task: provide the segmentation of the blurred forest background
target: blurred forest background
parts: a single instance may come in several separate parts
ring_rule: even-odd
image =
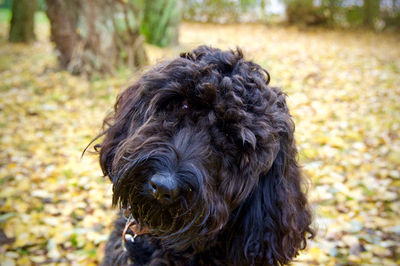
[[[81,159],[81,153],[91,139],[99,133],[104,116],[111,110],[117,94],[153,63],[176,56],[201,44],[207,44],[223,49],[241,47],[247,57],[270,71],[273,86],[281,86],[288,95],[288,100],[295,123],[300,160],[304,174],[310,178],[309,196],[314,209],[317,236],[298,257],[297,265],[400,265],[400,0],[99,0],[0,0],[0,265],[38,265],[43,264],[72,265],[97,265],[101,260],[116,210],[111,208],[111,184],[101,176],[96,156],[88,153]]]

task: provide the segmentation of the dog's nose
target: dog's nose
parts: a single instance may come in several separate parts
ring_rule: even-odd
[[[167,173],[163,173],[161,174],[156,174],[152,176],[149,182],[150,186],[150,192],[153,196],[155,198],[161,202],[164,203],[169,203],[173,201],[178,195],[178,185],[177,183],[174,175]]]

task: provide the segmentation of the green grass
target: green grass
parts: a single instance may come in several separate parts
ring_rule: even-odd
[[[11,11],[10,9],[0,8],[0,23],[6,23],[10,21],[11,17]]]
[[[39,23],[37,24],[44,23],[49,23],[48,17],[47,16],[45,12],[43,11],[36,11],[35,16],[35,23]]]
[[[11,9],[4,8],[0,8],[0,23],[9,23],[11,19],[11,13],[12,15]],[[44,11],[36,11],[35,16],[35,23],[49,23],[48,19]]]

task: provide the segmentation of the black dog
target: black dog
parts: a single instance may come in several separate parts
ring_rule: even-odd
[[[306,239],[314,235],[311,225],[311,216],[306,197],[301,188],[302,178],[296,159],[297,152],[294,137],[294,126],[285,101],[285,96],[279,89],[268,87],[269,74],[257,64],[244,60],[241,50],[225,52],[202,45],[190,53],[182,54],[180,58],[159,65],[142,76],[139,81],[120,94],[115,105],[114,113],[105,120],[104,141],[96,147],[100,149],[100,163],[103,171],[113,182],[113,203],[120,206],[127,214],[127,219],[121,218],[116,221],[116,227],[107,244],[104,265],[275,265],[289,263],[306,245]]]

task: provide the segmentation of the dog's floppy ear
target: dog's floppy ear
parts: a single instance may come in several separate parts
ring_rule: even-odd
[[[302,189],[303,179],[296,159],[297,153],[294,137],[294,125],[289,115],[283,95],[280,95],[280,107],[284,115],[278,120],[279,136],[279,148],[270,168],[260,175],[259,183],[250,196],[235,212],[233,230],[236,234],[231,236],[233,257],[236,257],[238,262],[251,261],[255,264],[264,264],[276,265],[289,263],[298,253],[298,251],[305,248],[307,237],[312,237],[314,233],[310,226],[312,219],[306,196]],[[243,250],[243,254],[239,254],[238,250]],[[240,237],[236,236],[239,231]]]
[[[139,108],[134,108],[137,106],[143,106],[138,102],[142,100],[138,97],[140,84],[137,83],[122,92],[118,97],[114,107],[114,111],[105,118],[103,124],[103,131],[96,139],[104,135],[104,138],[101,144],[97,144],[94,149],[99,150],[100,156],[100,164],[104,175],[109,177],[112,182],[112,168],[118,148],[122,141],[126,139],[128,134],[132,129],[132,125],[136,124],[138,117],[142,117],[141,113],[145,112]]]

